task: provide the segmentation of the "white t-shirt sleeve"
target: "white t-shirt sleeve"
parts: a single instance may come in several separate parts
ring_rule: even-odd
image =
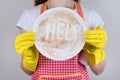
[[[89,28],[94,29],[98,26],[103,26],[104,24],[103,19],[101,17],[95,10],[91,9],[91,11],[89,17]]]
[[[27,31],[30,31],[31,29],[31,25],[32,27],[31,23],[31,19],[29,14],[27,10],[25,10],[22,14],[17,24],[16,25],[16,26],[21,28]]]

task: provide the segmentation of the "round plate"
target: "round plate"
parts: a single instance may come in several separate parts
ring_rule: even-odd
[[[84,41],[84,34],[86,30],[86,26],[84,22],[80,16],[74,11],[70,9],[61,7],[56,7],[58,8],[53,8],[46,11],[42,14],[39,16],[34,25],[33,29],[34,33],[35,31],[36,37],[35,45],[39,52],[43,55],[50,59],[57,60],[66,60],[71,58],[75,56],[80,52],[83,47],[85,42]]]

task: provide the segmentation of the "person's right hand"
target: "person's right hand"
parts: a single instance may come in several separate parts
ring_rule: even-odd
[[[21,34],[16,37],[15,42],[15,46],[16,50],[20,56],[21,55],[23,58],[23,64],[25,68],[31,71],[34,71],[36,68],[38,60],[38,52],[34,44],[34,42],[36,38],[34,32],[28,32]]]

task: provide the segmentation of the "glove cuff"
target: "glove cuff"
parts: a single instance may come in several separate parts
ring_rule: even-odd
[[[23,57],[23,64],[26,69],[30,71],[35,71],[36,69],[39,57],[39,53],[37,51],[36,55],[37,56],[33,58],[31,57]]]
[[[96,65],[103,61],[105,57],[105,53],[103,49],[97,49],[93,51],[91,52],[93,53],[88,53],[88,59],[90,64]]]

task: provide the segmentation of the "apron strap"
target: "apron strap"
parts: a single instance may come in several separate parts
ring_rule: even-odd
[[[81,16],[84,22],[85,22],[84,11],[83,12],[82,7],[80,3],[79,2],[75,2],[75,9],[77,13]],[[47,2],[46,2],[42,4],[40,10],[40,14],[41,14],[45,11],[46,11],[47,6]]]
[[[46,7],[47,2],[46,2],[42,4],[40,8],[40,14],[42,14],[45,10],[46,12],[46,9],[47,5]]]
[[[77,13],[81,16],[85,23],[85,21],[84,12],[80,3],[79,2],[75,2],[75,8]]]

